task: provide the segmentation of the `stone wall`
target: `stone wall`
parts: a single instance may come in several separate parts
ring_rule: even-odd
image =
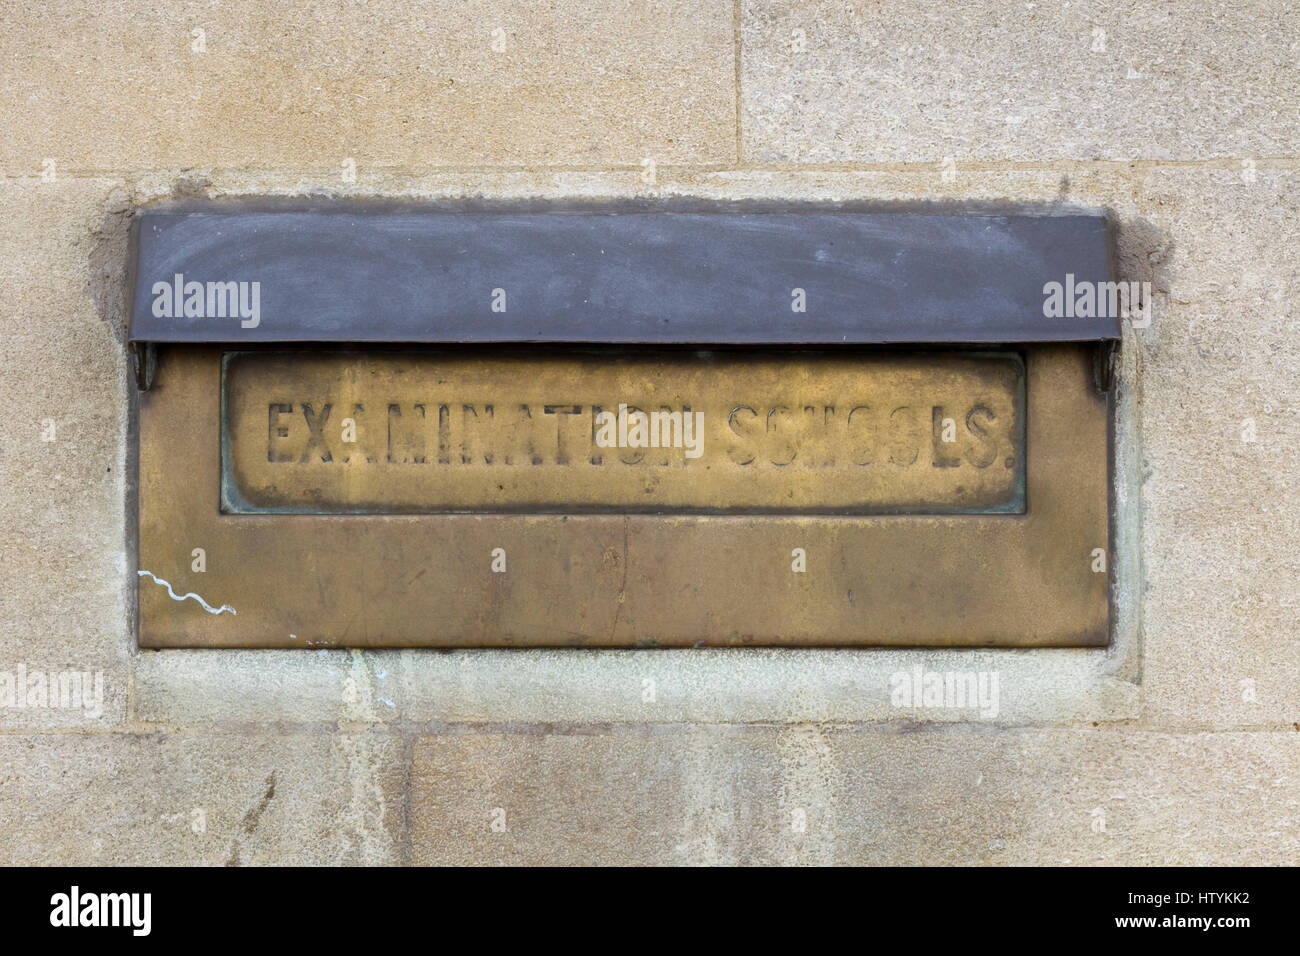
[[[1300,9],[1288,1],[1143,3],[593,0],[587,2],[113,3],[26,0],[0,14],[3,137],[0,141],[0,670],[102,672],[103,710],[0,707],[0,863],[1300,863],[1300,478],[1300,347],[1290,295],[1299,291]],[[176,195],[440,198],[688,197],[1043,204],[1111,210],[1118,224],[1124,277],[1153,282],[1157,298],[1150,328],[1125,330],[1116,422],[1117,625],[1111,649],[982,652],[801,650],[352,652],[140,651],[134,646],[133,391],[124,350],[126,229],[135,208]],[[1003,698],[997,717],[902,713],[889,705],[890,674],[916,666],[999,671]]]

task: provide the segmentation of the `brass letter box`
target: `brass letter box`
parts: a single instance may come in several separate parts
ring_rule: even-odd
[[[1113,281],[1107,225],[1100,215],[1012,215],[672,204],[664,207],[457,208],[179,206],[145,212],[137,221],[132,340],[138,379],[139,642],[143,647],[888,645],[1099,646],[1110,641],[1110,363],[1124,288]]]

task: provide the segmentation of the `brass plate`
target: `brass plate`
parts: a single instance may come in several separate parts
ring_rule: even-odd
[[[1023,363],[1015,353],[895,355],[678,352],[515,354],[462,350],[411,355],[376,352],[228,352],[223,367],[223,512],[234,513],[642,512],[647,513],[1010,513],[1023,511],[1024,456]]]
[[[1024,348],[1024,501],[1022,513],[829,515],[825,514],[224,514],[221,509],[222,352],[214,347],[169,347],[161,356],[154,387],[140,397],[138,465],[139,642],[142,647],[695,646],[758,645],[1101,646],[1109,642],[1110,575],[1096,572],[1095,550],[1109,551],[1109,410],[1107,397],[1095,390],[1091,347],[1068,344]],[[792,571],[793,549],[806,553],[806,572]],[[492,571],[496,548],[506,555],[506,572]]]

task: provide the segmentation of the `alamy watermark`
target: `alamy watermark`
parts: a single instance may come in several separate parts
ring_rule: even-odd
[[[163,281],[155,282],[151,289],[153,296],[152,315],[159,318],[239,318],[241,327],[247,329],[256,328],[260,323],[260,281],[210,281],[205,283],[185,280],[183,273],[176,273],[171,282]]]
[[[681,411],[669,409],[647,413],[636,409],[630,410],[626,403],[619,403],[617,415],[611,411],[600,411],[594,418],[594,444],[601,448],[684,448],[684,458],[698,459],[703,453],[704,412],[693,412],[686,406]]]
[[[104,692],[104,678],[102,670],[93,672],[75,670],[49,671],[30,667],[20,662],[13,671],[0,671],[0,711],[15,709],[47,709],[80,710],[90,719],[98,719],[103,715]]]
[[[898,671],[891,675],[891,705],[896,708],[917,709],[967,709],[976,711],[980,717],[990,719],[998,717],[1000,697],[999,676],[998,671],[927,671],[918,666],[909,671]]]
[[[1065,283],[1050,281],[1043,286],[1043,315],[1048,318],[1120,318],[1129,319],[1133,328],[1141,329],[1149,327],[1151,322],[1152,294],[1150,282],[1095,282],[1088,280],[1076,281],[1073,273],[1066,273]]]
[[[72,885],[68,893],[56,893],[50,899],[51,911],[49,920],[51,926],[65,928],[90,927],[114,927],[129,928],[134,936],[141,937],[151,935],[151,892],[104,893],[82,892],[80,886]]]

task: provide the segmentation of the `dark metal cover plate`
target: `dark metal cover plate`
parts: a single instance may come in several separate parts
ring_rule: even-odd
[[[1120,334],[1118,316],[1046,317],[1044,286],[1053,282],[1104,283],[1112,278],[1108,227],[1102,215],[873,211],[844,206],[766,207],[665,203],[651,211],[607,206],[516,208],[389,208],[342,203],[284,210],[220,203],[145,211],[135,224],[136,260],[130,340],[134,343],[409,342],[413,343],[532,342],[659,344],[779,344],[988,343],[1114,339]]]

